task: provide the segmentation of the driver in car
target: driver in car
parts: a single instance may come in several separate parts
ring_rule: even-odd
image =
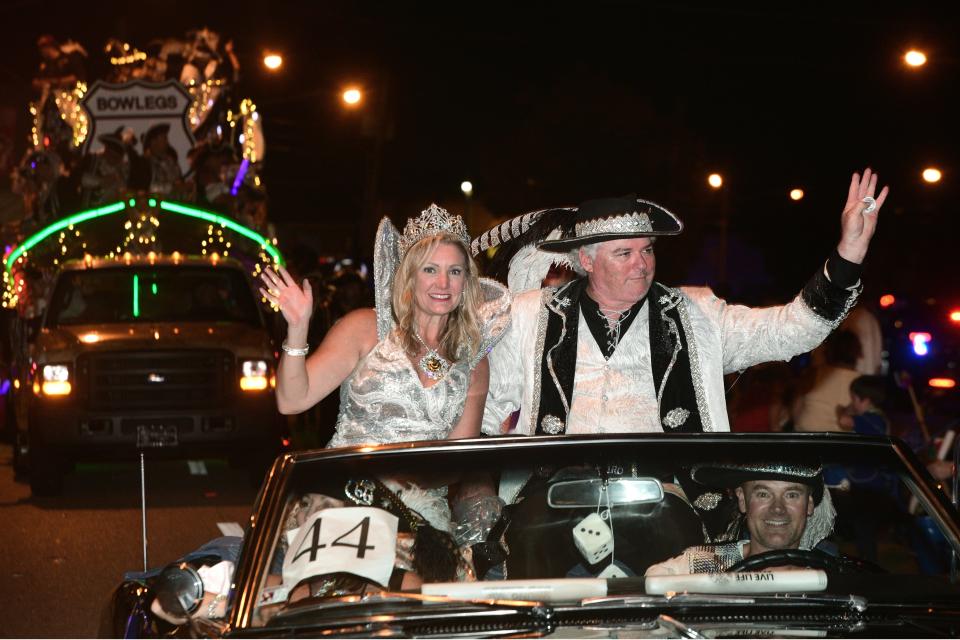
[[[679,555],[649,567],[645,575],[669,575],[722,572],[747,558],[770,551],[796,549],[831,552],[824,540],[832,531],[836,514],[829,493],[825,488],[821,466],[791,463],[765,463],[740,465],[732,464],[693,467],[691,477],[700,484],[734,490],[740,511],[739,519],[740,531],[746,525],[748,535],[735,542],[724,544],[691,546]]]

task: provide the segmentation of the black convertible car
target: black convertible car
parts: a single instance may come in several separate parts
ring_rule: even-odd
[[[221,539],[150,574],[131,575],[117,589],[103,618],[102,635],[115,637],[226,636],[250,637],[333,636],[362,637],[716,637],[955,636],[960,633],[960,588],[956,583],[955,555],[960,551],[960,519],[947,494],[901,441],[844,434],[687,434],[532,438],[514,437],[309,451],[280,456],[267,476],[242,539]],[[742,540],[749,536],[730,489],[706,486],[693,478],[690,471],[703,466],[773,463],[819,465],[834,509],[832,532],[813,548],[753,555],[723,573],[646,577],[647,570],[693,546]],[[449,504],[468,487],[500,496],[507,506],[486,539],[450,549],[450,537],[426,535],[450,519]]]

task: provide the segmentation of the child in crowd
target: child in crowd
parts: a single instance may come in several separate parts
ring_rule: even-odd
[[[850,383],[850,404],[846,407],[837,407],[838,422],[843,429],[855,432],[862,435],[889,435],[889,424],[886,417],[881,408],[886,396],[884,377],[865,374],[856,378]]]

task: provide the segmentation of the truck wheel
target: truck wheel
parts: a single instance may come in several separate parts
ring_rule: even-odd
[[[35,445],[30,450],[30,484],[32,494],[37,497],[57,496],[63,493],[64,477],[64,465],[59,455],[45,447],[39,447]]]

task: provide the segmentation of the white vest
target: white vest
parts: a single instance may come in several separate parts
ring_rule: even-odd
[[[611,358],[606,360],[584,318],[582,308],[579,315],[577,361],[571,409],[566,430],[567,434],[591,433],[662,432],[652,373],[649,344],[649,318],[648,303],[644,303],[638,312],[638,316],[621,338]]]

